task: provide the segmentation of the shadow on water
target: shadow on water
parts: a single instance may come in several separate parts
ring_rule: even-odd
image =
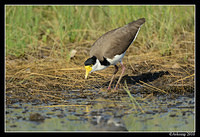
[[[125,84],[124,83],[126,79],[127,84],[136,85],[134,84],[141,82],[139,81],[147,82],[151,82],[163,76],[164,75],[169,75],[169,72],[167,71],[161,71],[157,72],[153,72],[155,73],[150,72],[141,74],[136,76],[129,76],[127,75],[123,76],[120,82],[121,84]],[[103,86],[108,86],[110,81],[109,81],[105,83],[104,82]],[[116,83],[118,79],[119,78],[115,78],[113,83],[116,84]]]
[[[169,75],[169,72],[167,71],[160,71],[158,72],[153,72],[155,73],[150,72],[141,74],[137,76],[130,76],[126,75],[122,77],[121,83],[124,83],[125,79],[127,83],[128,84],[133,84],[133,85],[139,82],[140,81],[147,82],[151,82],[163,76],[164,75]]]

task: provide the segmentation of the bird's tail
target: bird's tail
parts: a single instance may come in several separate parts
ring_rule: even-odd
[[[128,24],[129,25],[137,25],[139,28],[144,22],[145,24],[145,18],[141,18]]]

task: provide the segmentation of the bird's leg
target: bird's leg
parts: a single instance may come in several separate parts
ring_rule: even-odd
[[[117,65],[113,65],[115,66],[115,72],[114,72],[108,87],[107,90],[110,90],[111,89],[111,85],[115,76],[115,75],[118,71],[118,66]]]
[[[114,91],[116,91],[118,87],[118,83],[119,84],[125,70],[125,67],[121,61],[120,62],[122,69],[122,71],[120,76],[114,89]]]

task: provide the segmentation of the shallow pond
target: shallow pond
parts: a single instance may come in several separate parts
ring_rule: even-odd
[[[98,96],[95,98],[88,97],[84,98],[72,98],[63,102],[63,104],[50,103],[46,104],[24,103],[20,103],[20,102],[9,105],[6,106],[5,115],[5,130],[8,131],[134,131],[189,131],[191,132],[195,130],[195,100],[193,94],[183,95],[176,95],[172,97],[166,95],[150,96],[147,98],[143,98],[142,99],[143,95],[139,93],[131,95],[135,98],[142,109],[134,108],[127,94],[119,95],[114,99],[111,99],[107,97]]]

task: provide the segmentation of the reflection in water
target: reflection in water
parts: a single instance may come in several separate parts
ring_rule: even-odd
[[[46,104],[38,105],[34,106],[29,103],[16,103],[11,105],[7,105],[5,113],[6,115],[6,131],[125,131],[123,132],[130,131],[194,131],[194,120],[195,112],[194,107],[195,101],[193,95],[189,96],[183,96],[177,95],[177,97],[171,98],[167,96],[162,96],[150,98],[143,100],[138,100],[141,106],[145,113],[142,113],[139,109],[135,110],[132,106],[127,95],[125,96],[121,96],[120,100],[114,100],[102,98],[97,98],[92,100],[84,99],[74,99],[68,101],[78,105],[76,106],[70,105],[50,107],[43,107],[48,105]],[[141,94],[135,94],[133,95],[136,99],[141,97]],[[88,107],[80,107],[85,105]],[[48,106],[52,106],[49,103]]]
[[[124,123],[123,122],[121,118],[112,116],[111,115],[107,115],[103,116],[103,115],[101,116],[94,116],[94,117],[91,123],[94,125],[92,129],[92,130],[97,131],[129,131],[126,128]]]

